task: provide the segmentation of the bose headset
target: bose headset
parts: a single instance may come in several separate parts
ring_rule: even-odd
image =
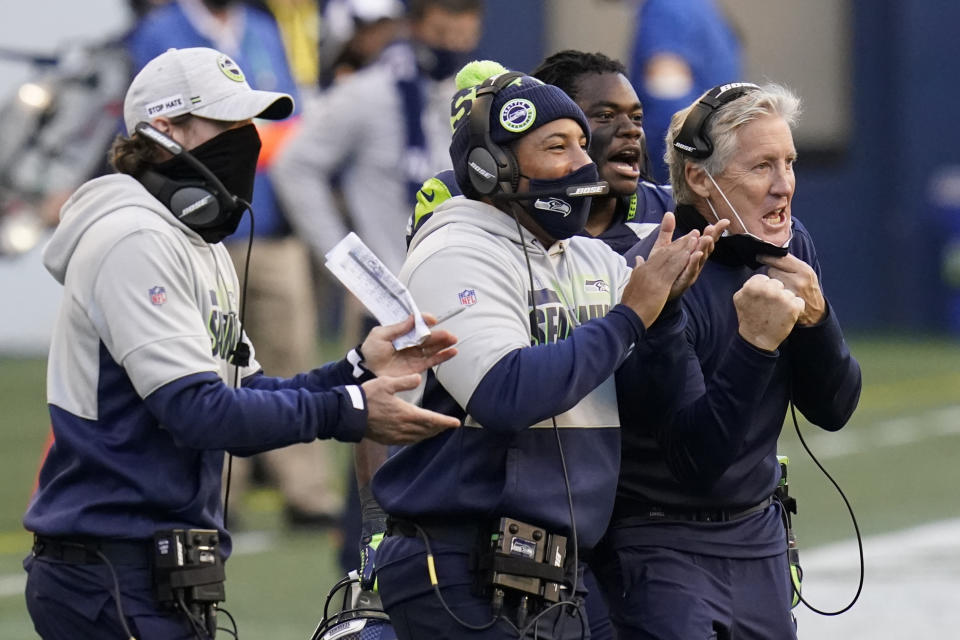
[[[162,133],[147,122],[141,121],[135,127],[135,133],[142,134],[176,157],[180,157],[203,176],[207,182],[191,182],[174,180],[148,169],[135,178],[189,228],[202,234],[204,230],[215,228],[225,223],[241,206],[252,211],[251,205],[242,199],[230,193],[216,175],[172,138]],[[253,216],[251,215],[251,227],[244,267],[242,302],[239,320],[242,328],[245,314],[247,276],[253,236]],[[250,346],[241,338],[231,354],[231,363],[238,366],[247,366],[250,358]]]
[[[559,195],[554,191],[531,191],[520,193],[516,192],[520,176],[520,167],[512,151],[495,143],[490,134],[490,118],[495,96],[514,81],[526,75],[519,72],[507,72],[487,79],[478,87],[468,115],[469,150],[467,156],[467,169],[472,188],[481,196],[489,196],[509,200],[533,199],[546,196]],[[568,186],[562,194],[568,197],[588,197],[604,195],[609,192],[608,183],[601,181]]]
[[[204,177],[206,182],[190,182],[173,180],[149,169],[137,177],[147,190],[165,205],[177,218],[191,229],[198,231],[214,228],[225,223],[239,206],[248,206],[241,199],[231,194],[217,177],[204,165],[195,158],[178,143],[146,122],[139,122],[135,127],[135,132],[145,136],[176,157],[180,157]]]
[[[487,79],[478,87],[468,116],[469,136],[469,151],[467,157],[467,165],[471,186],[482,196],[489,196],[499,193],[514,193],[517,187],[520,175],[519,166],[513,153],[495,143],[490,136],[490,116],[495,96],[512,82],[525,75],[518,72],[508,72]]]
[[[684,155],[697,159],[705,159],[713,153],[713,142],[706,134],[706,128],[709,121],[712,117],[723,105],[727,104],[751,91],[761,89],[756,83],[738,82],[717,86],[700,99],[687,115],[681,128],[673,142],[673,146]]]

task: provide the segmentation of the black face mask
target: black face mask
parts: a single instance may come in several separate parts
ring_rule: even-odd
[[[782,257],[788,254],[788,246],[780,247],[748,234],[736,234],[723,236],[717,240],[715,249],[719,256],[727,256],[729,262],[735,262],[745,265],[754,271],[764,265],[757,261],[757,256],[764,255]]]
[[[254,182],[261,143],[255,126],[251,124],[224,132],[188,151],[192,156],[211,171],[220,181],[229,193],[249,203],[253,197]],[[194,229],[208,242],[218,242],[235,231],[246,207],[239,203],[232,211],[225,212],[217,224]],[[207,180],[194,168],[179,156],[154,166],[156,172],[172,180],[207,184]]]
[[[438,81],[446,79],[452,76],[471,60],[471,52],[459,51],[429,46],[422,44],[418,46],[417,54],[418,64],[421,70],[431,78]]]

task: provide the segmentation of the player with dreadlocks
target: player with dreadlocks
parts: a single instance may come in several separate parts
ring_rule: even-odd
[[[628,78],[623,64],[600,53],[589,53],[565,49],[546,58],[531,75],[549,84],[557,86],[573,99],[586,114],[592,135],[589,154],[598,167],[600,178],[610,184],[608,196],[593,198],[584,234],[600,238],[621,255],[653,230],[667,211],[673,209],[672,191],[669,186],[656,186],[649,177],[646,141],[643,129],[643,108]]]
[[[531,75],[564,91],[585,113],[591,130],[590,157],[597,164],[600,178],[610,184],[610,194],[593,198],[586,227],[578,234],[598,237],[622,255],[639,240],[647,237],[658,224],[666,211],[674,209],[670,186],[655,185],[649,175],[645,136],[642,128],[643,110],[636,93],[629,81],[623,64],[603,54],[566,50],[554,54],[545,59]],[[418,202],[408,230],[408,239],[429,217],[440,202],[459,193],[452,171],[445,171],[427,180],[418,195]]]

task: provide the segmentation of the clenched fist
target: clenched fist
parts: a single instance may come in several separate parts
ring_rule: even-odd
[[[784,283],[785,287],[800,297],[804,299],[806,306],[798,320],[798,324],[807,326],[816,324],[822,320],[826,312],[826,303],[815,271],[810,265],[795,256],[789,254],[783,257],[763,256],[758,256],[758,260],[769,267],[767,275]]]
[[[785,287],[782,281],[760,274],[755,274],[734,294],[733,299],[739,322],[739,333],[749,343],[759,348],[773,352],[791,332],[805,308],[804,300]]]

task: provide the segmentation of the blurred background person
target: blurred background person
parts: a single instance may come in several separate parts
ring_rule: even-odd
[[[399,37],[404,25],[403,19],[407,9],[401,0],[327,0],[323,10],[319,48],[320,68],[319,85],[325,89],[338,80],[368,65],[376,60],[384,48]]]
[[[650,178],[644,129],[644,108],[628,78],[624,64],[601,53],[589,53],[573,50],[565,50],[549,56],[531,73],[534,77],[563,89],[584,111],[591,129],[590,156],[597,165],[601,179],[608,182],[610,189],[608,196],[592,197],[589,217],[583,233],[600,239],[622,255],[639,240],[648,236],[660,222],[665,212],[674,208],[671,187],[655,185]]]
[[[302,94],[315,90],[320,73],[321,63],[318,51],[322,21],[320,17],[322,0],[244,0],[247,5],[272,15],[277,24],[283,42],[290,71]]]
[[[710,87],[739,79],[742,75],[741,46],[739,34],[717,0],[645,0],[639,5],[630,69],[630,75],[645,110],[644,126],[651,160],[650,173],[658,183],[667,183],[669,178],[664,158],[665,146],[664,139],[673,113],[685,107]]]
[[[447,99],[452,90],[452,77],[479,42],[482,16],[482,0],[410,0],[404,36],[385,48],[376,62],[331,87],[305,117],[299,131],[282,152],[272,170],[273,181],[294,227],[319,259],[352,228],[394,273],[398,270],[404,255],[404,226],[416,192],[424,179],[450,165],[446,150],[451,137]],[[338,213],[332,185],[338,180],[343,193],[347,222]]]
[[[404,229],[421,181],[450,164],[448,148],[452,135],[449,118],[449,98],[454,86],[452,77],[479,43],[483,13],[483,0],[411,0],[398,38],[384,49],[376,61],[331,85],[304,115],[303,123],[270,170],[277,192],[297,233],[307,242],[317,263],[352,228],[393,273],[397,273],[405,255]],[[352,470],[348,474],[349,497],[343,522],[344,536],[340,563],[346,571],[359,566],[360,506]],[[347,326],[342,330],[347,337],[359,334],[360,326]]]
[[[268,171],[278,151],[297,125],[297,117],[286,123],[256,122],[263,145],[255,178],[253,234],[256,238],[248,270],[245,266],[251,219],[245,216],[236,232],[224,241],[239,273],[246,276],[246,330],[258,346],[258,358],[267,370],[283,377],[307,369],[317,354],[317,318],[309,256],[301,241],[293,234],[275,194]],[[272,16],[234,0],[175,0],[146,14],[127,39],[135,68],[171,47],[208,46],[228,53],[244,70],[252,87],[297,95],[297,87],[287,62],[284,44]],[[343,507],[343,494],[330,443],[312,442],[270,452],[257,457],[270,481],[275,482],[283,498],[284,520],[293,527],[335,527]],[[238,504],[248,488],[252,470],[250,461],[236,458],[227,467],[230,479],[227,490]]]
[[[128,0],[128,4],[133,13],[134,20],[137,21],[142,18],[153,9],[166,4],[172,0]]]

